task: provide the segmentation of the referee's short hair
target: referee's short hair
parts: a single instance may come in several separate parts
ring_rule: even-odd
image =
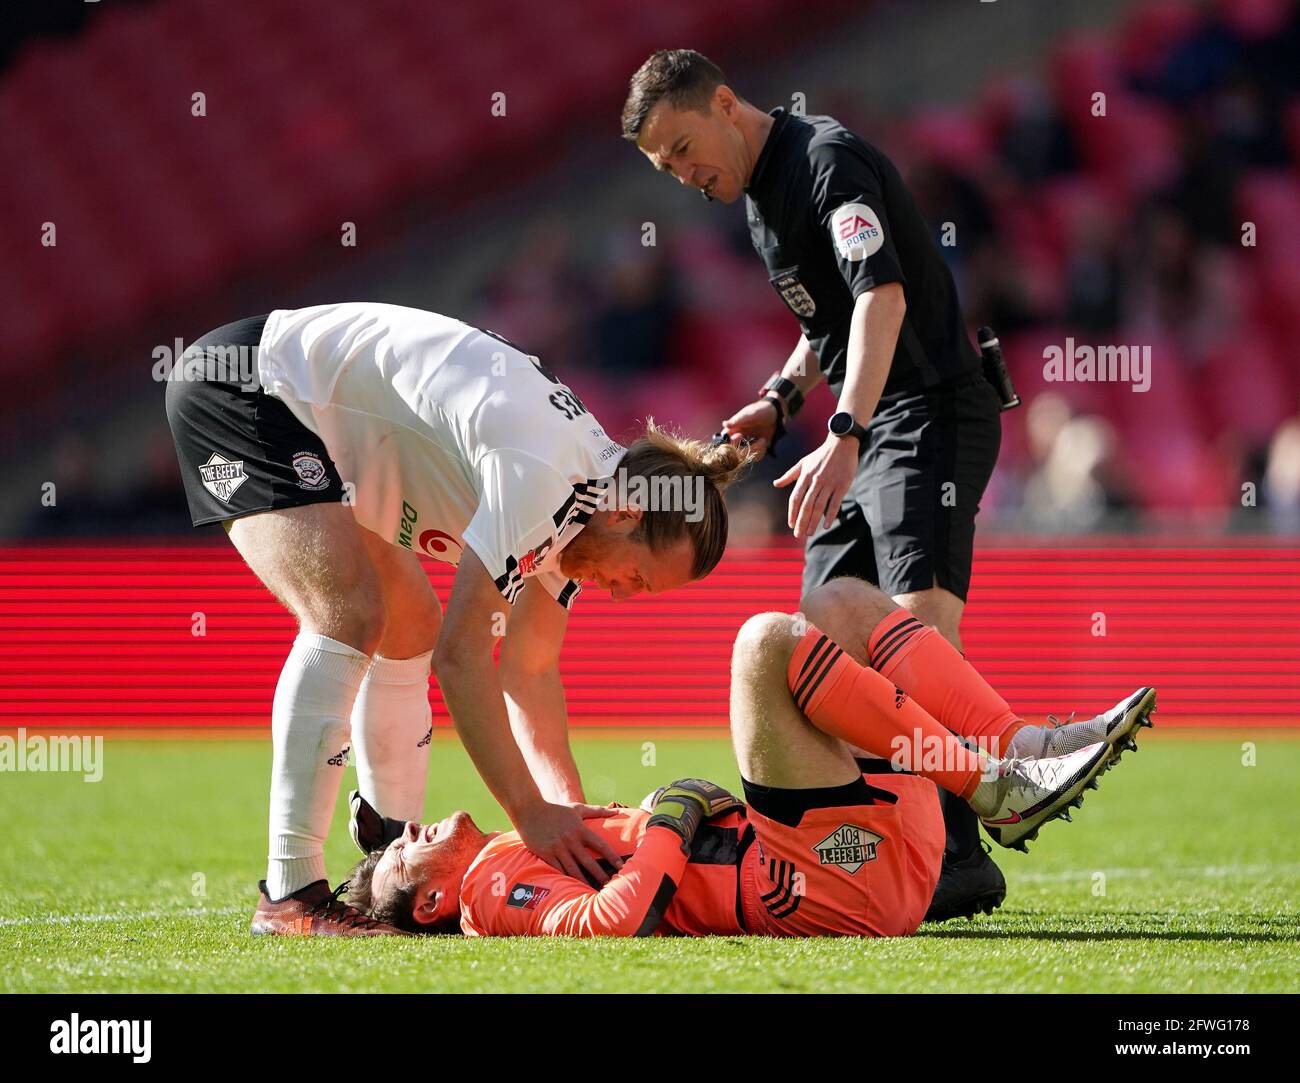
[[[663,99],[667,99],[674,109],[690,109],[706,113],[715,89],[727,81],[720,68],[700,53],[689,49],[657,50],[640,67],[630,79],[628,95],[622,111],[622,134],[625,139],[635,142],[649,112]]]

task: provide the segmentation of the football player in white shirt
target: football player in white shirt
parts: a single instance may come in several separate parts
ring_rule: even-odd
[[[592,581],[617,599],[674,589],[710,573],[726,547],[727,515],[721,492],[744,466],[747,451],[680,439],[652,425],[626,449],[609,438],[578,397],[538,361],[501,338],[442,315],[384,304],[350,303],[281,311],[218,328],[193,344],[170,375],[166,405],[195,526],[221,522],[246,563],[300,623],[274,696],[269,866],[251,928],[256,934],[373,935],[397,931],[339,902],[326,881],[323,846],[350,746],[355,747],[361,797],[396,824],[422,817],[431,729],[428,683],[431,664],[465,748],[530,849],[559,869],[603,883],[619,855],[582,821],[610,813],[586,802],[568,743],[565,695],[556,667],[570,607],[582,581]],[[415,554],[459,565],[444,615]],[[509,619],[498,668],[491,657]]]

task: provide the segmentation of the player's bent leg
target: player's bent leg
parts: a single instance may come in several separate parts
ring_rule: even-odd
[[[1077,743],[1061,757],[1025,759],[1010,756],[1008,751],[1026,726],[968,662],[934,629],[922,626],[910,614],[900,613],[884,620],[872,634],[872,665],[901,686],[915,686],[917,698],[955,731],[1001,760],[1002,790],[967,795],[992,838],[1003,845],[1020,848],[1037,836],[1039,825],[1057,817],[1070,818],[1067,805],[1078,806],[1083,788],[1095,785],[1095,777],[1115,763],[1118,754],[1105,739]],[[1116,742],[1126,739],[1143,715],[1140,706],[1130,710],[1117,707],[1117,719],[1128,719],[1112,726]],[[992,803],[1000,806],[996,812],[989,811]]]
[[[733,743],[742,777],[753,785],[789,789],[803,789],[842,785],[861,777],[854,758],[843,741],[816,728],[795,706],[785,675],[798,639],[799,620],[795,616],[773,612],[752,616],[740,629],[733,648],[731,679],[730,720]]]
[[[797,709],[818,729],[893,762],[895,766],[926,778],[969,802],[996,842],[1021,848],[1036,836],[1042,823],[1068,814],[1067,806],[1079,804],[1084,790],[1113,762],[1114,752],[1102,741],[1066,756],[1050,759],[995,759],[961,741],[908,695],[875,670],[861,666],[819,628],[806,628],[788,662],[787,679]]]
[[[944,821],[945,843],[941,874],[925,914],[925,920],[940,921],[990,912],[1004,901],[1006,892],[1005,878],[980,844],[978,819],[966,800],[939,787],[938,798]],[[869,665],[871,630],[911,602],[917,602],[931,592],[890,598],[878,588],[857,578],[835,578],[807,592],[800,605],[810,621],[836,641],[858,662]],[[927,608],[923,601],[921,622],[939,625],[941,632],[947,632],[940,620],[955,628],[960,619],[960,599],[948,594],[957,605],[955,618],[947,605]],[[899,687],[912,691],[899,681]]]
[[[918,623],[936,626],[945,638],[956,645],[962,604],[956,596],[938,589],[897,596],[891,599],[876,587],[854,579],[835,579],[808,593],[801,605],[811,620],[861,663],[870,661],[872,632],[891,618],[892,637],[878,637],[879,657],[885,658],[895,639],[900,639]],[[980,844],[978,818],[967,802],[941,787],[939,795],[947,835],[942,873],[925,920],[938,921],[990,912],[1005,900],[1006,888],[1004,876]],[[895,678],[899,686],[941,712],[944,707],[932,701],[911,673]],[[916,623],[906,621],[909,610]],[[932,709],[941,723],[946,720]]]
[[[230,539],[252,571],[299,621],[301,631],[330,637],[367,656],[376,650],[386,628],[382,585],[351,510],[342,504],[324,503],[264,511],[238,518],[226,524]]]
[[[268,870],[252,925],[254,933],[330,935],[372,935],[386,930],[336,901],[326,882],[323,848],[349,749],[351,710],[374,651],[383,636],[385,618],[379,580],[350,509],[340,504],[327,503],[259,512],[229,523],[230,538],[252,570],[297,618],[301,628],[282,670],[272,705],[273,758],[270,803]]]
[[[1023,724],[1006,703],[945,639],[871,585],[853,578],[834,579],[810,591],[802,601],[803,613],[857,663],[870,666],[905,692],[947,728],[997,755],[1001,741]]]
[[[432,733],[432,716],[428,693],[432,654],[441,626],[441,606],[416,555],[363,529],[362,540],[379,576],[386,617],[384,631],[353,705],[351,725],[360,796],[384,820],[397,824],[422,818]],[[368,852],[389,842],[382,834],[353,839]],[[371,821],[352,819],[354,825]]]
[[[846,742],[821,730],[796,708],[786,675],[806,621],[786,614],[764,613],[749,619],[738,634],[733,655],[731,714],[732,734],[749,807],[748,820],[759,841],[742,871],[741,906],[747,930],[774,936],[897,935],[914,932],[932,895],[942,848],[942,832],[933,788],[919,778],[882,775],[879,786],[869,785]]]
[[[870,632],[883,620],[898,610],[899,606],[874,585],[858,578],[842,577],[833,579],[806,592],[801,600],[801,611],[809,621],[824,632],[861,664],[869,664]]]
[[[962,649],[960,626],[965,604],[960,597],[937,585],[928,589],[895,595],[892,600],[899,606],[907,610],[923,624],[937,628],[940,634],[958,650]]]

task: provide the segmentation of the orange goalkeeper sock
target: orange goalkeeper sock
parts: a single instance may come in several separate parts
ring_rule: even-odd
[[[794,651],[787,670],[787,680],[798,708],[817,728],[925,778],[962,797],[968,798],[978,785],[984,765],[981,755],[965,746],[916,701],[875,670],[860,665],[827,636],[811,626]]]
[[[891,612],[871,633],[869,644],[870,666],[904,690],[950,730],[977,743],[983,749],[998,757],[1004,754],[1016,732],[1025,724],[967,660],[934,628],[922,624],[905,609]]]

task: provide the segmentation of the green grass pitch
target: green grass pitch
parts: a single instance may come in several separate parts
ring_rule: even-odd
[[[1220,992],[1293,990],[1300,967],[1300,835],[1295,830],[1300,744],[1295,731],[1180,733],[1155,730],[1089,795],[1073,824],[1049,824],[1027,856],[994,848],[1009,882],[1009,897],[999,912],[973,921],[923,927],[915,937],[889,940],[648,939],[631,941],[481,940],[294,940],[250,937],[246,930],[263,864],[270,739],[106,740],[104,778],[98,784],[59,774],[4,774],[0,822],[0,991],[480,991],[503,992],[692,990],[697,991],[937,991]],[[629,731],[577,734],[574,744],[591,800],[635,802],[661,782],[692,773],[739,784],[725,735]],[[428,792],[430,814],[465,806],[485,828],[504,824],[456,741],[435,740]],[[353,857],[341,794],[327,854],[332,881],[342,879]],[[1246,741],[1254,742],[1255,766],[1242,764]]]

